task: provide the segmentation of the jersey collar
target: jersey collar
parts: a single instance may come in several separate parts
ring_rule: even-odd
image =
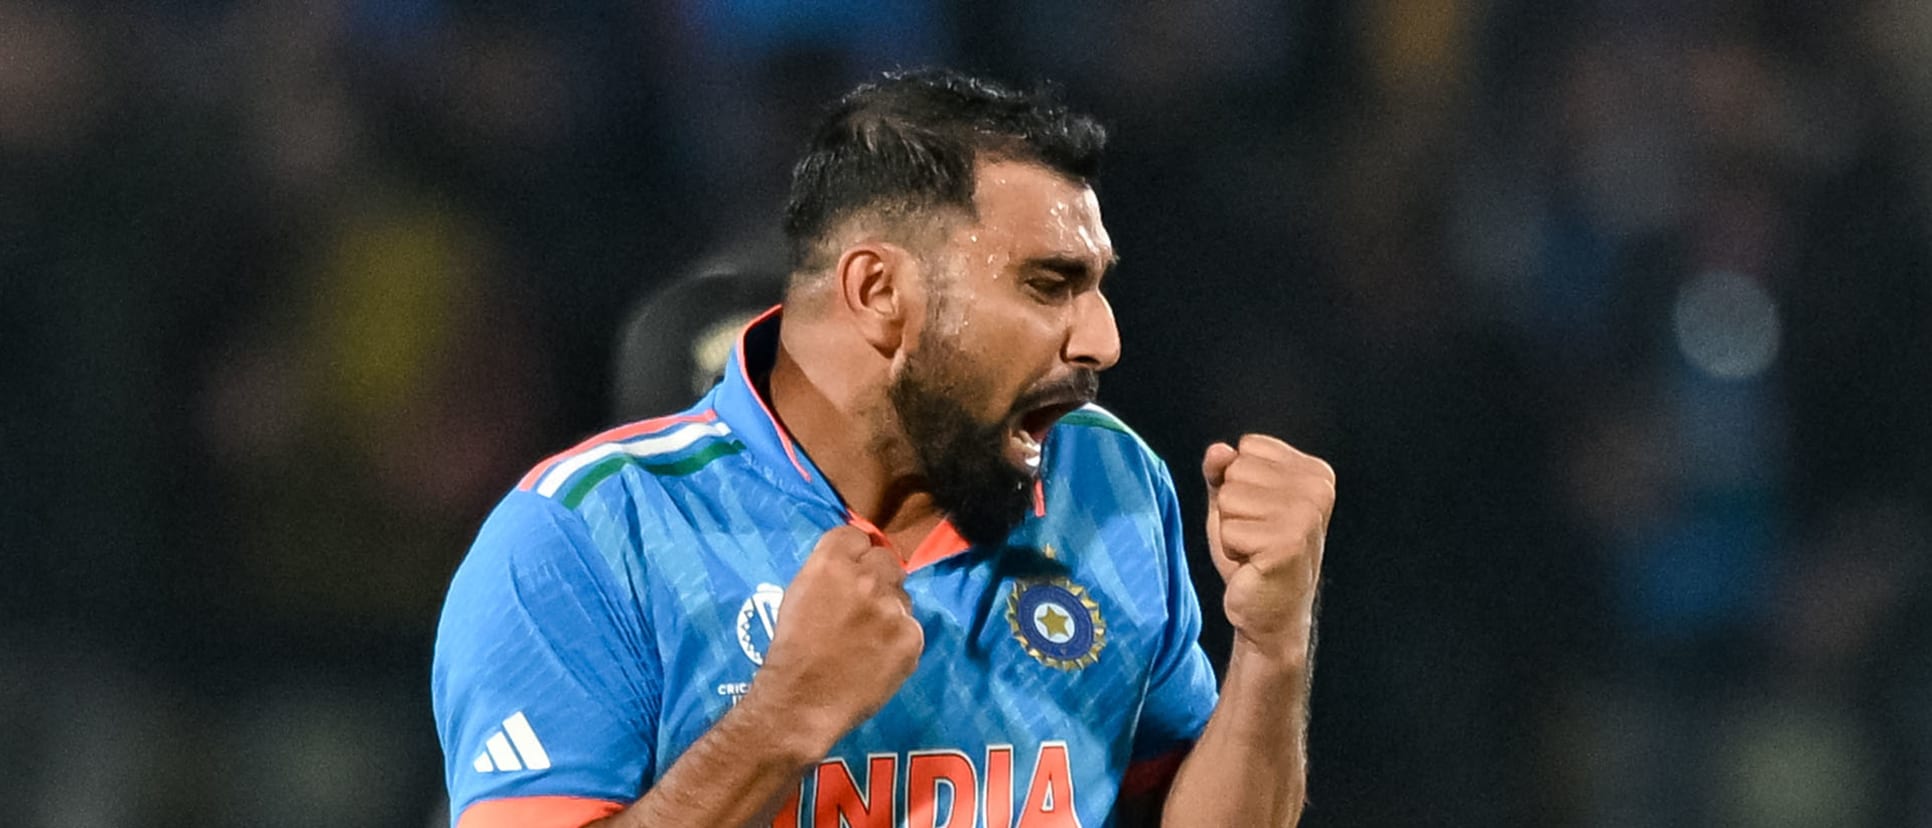
[[[720,416],[745,445],[751,455],[772,473],[773,480],[790,493],[844,512],[844,503],[802,448],[798,446],[772,412],[753,379],[768,375],[776,356],[782,306],[774,306],[751,321],[741,333],[716,392],[714,405]]]
[[[743,330],[714,396],[714,408],[756,461],[770,471],[772,480],[791,494],[841,512],[848,523],[866,532],[883,545],[890,545],[881,531],[868,520],[850,510],[813,462],[778,420],[753,379],[768,375],[777,352],[782,306],[774,306],[750,322]],[[910,571],[967,550],[970,546],[948,521],[943,521],[915,549],[904,565]],[[1035,516],[1045,515],[1043,486],[1035,485]]]

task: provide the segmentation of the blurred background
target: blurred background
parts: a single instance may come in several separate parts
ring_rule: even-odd
[[[769,262],[790,158],[817,106],[888,67],[949,64],[1024,84],[1048,78],[1115,131],[1100,197],[1125,266],[1110,281],[1127,352],[1101,396],[1168,458],[1198,522],[1198,454],[1211,439],[1269,430],[1333,461],[1344,483],[1329,547],[1314,714],[1310,826],[1932,826],[1932,152],[1932,5],[1915,0],[1358,0],[1066,3],[857,0],[576,0],[560,3],[430,0],[0,0],[0,685],[0,793],[14,826],[429,826],[445,818],[426,671],[445,583],[486,511],[528,465],[617,419],[619,341],[640,300],[685,274]],[[1210,653],[1227,651],[1212,569],[1199,566]]]

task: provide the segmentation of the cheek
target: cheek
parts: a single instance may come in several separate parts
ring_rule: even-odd
[[[981,336],[980,323],[975,322],[961,335],[953,338],[943,354],[933,354],[937,362],[932,373],[941,378],[944,391],[984,423],[1005,417],[1017,393],[1016,385],[1022,382],[1000,336]]]
[[[1072,304],[1044,304],[1025,294],[1015,285],[1008,295],[981,298],[972,317],[972,325],[991,342],[992,346],[1003,350],[1012,357],[1024,361],[1050,360],[1057,356],[1062,338],[1071,317]]]
[[[976,295],[956,309],[962,311],[946,325],[955,358],[970,364],[955,366],[954,376],[971,375],[972,393],[979,398],[973,407],[987,417],[1003,417],[1010,413],[1012,404],[1045,376],[1052,373],[1061,356],[1070,307],[1045,306],[1021,297]]]
[[[1053,373],[1062,353],[1061,328],[1051,314],[1029,313],[1005,319],[997,327],[989,325],[980,343],[984,369],[999,390],[1001,404],[1010,406],[1016,398],[1030,390],[1044,377]]]

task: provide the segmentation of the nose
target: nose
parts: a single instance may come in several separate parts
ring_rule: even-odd
[[[1098,290],[1090,290],[1076,299],[1071,328],[1066,342],[1064,356],[1066,360],[1099,371],[1106,370],[1118,362],[1122,350],[1118,329],[1110,303]]]

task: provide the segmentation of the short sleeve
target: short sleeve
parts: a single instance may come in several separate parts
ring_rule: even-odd
[[[1159,758],[1197,741],[1219,697],[1210,662],[1199,642],[1202,621],[1199,602],[1187,569],[1181,514],[1171,477],[1164,464],[1157,464],[1155,482],[1161,515],[1168,619],[1157,646],[1148,690],[1136,728],[1132,758],[1135,763]]]
[[[642,610],[594,547],[581,517],[549,499],[530,492],[512,492],[492,513],[453,579],[438,629],[432,672],[432,699],[445,759],[445,775],[453,822],[466,827],[487,822],[465,811],[517,812],[526,825],[570,824],[570,818],[528,820],[551,804],[556,814],[609,812],[608,803],[629,804],[647,787],[661,683]]]

